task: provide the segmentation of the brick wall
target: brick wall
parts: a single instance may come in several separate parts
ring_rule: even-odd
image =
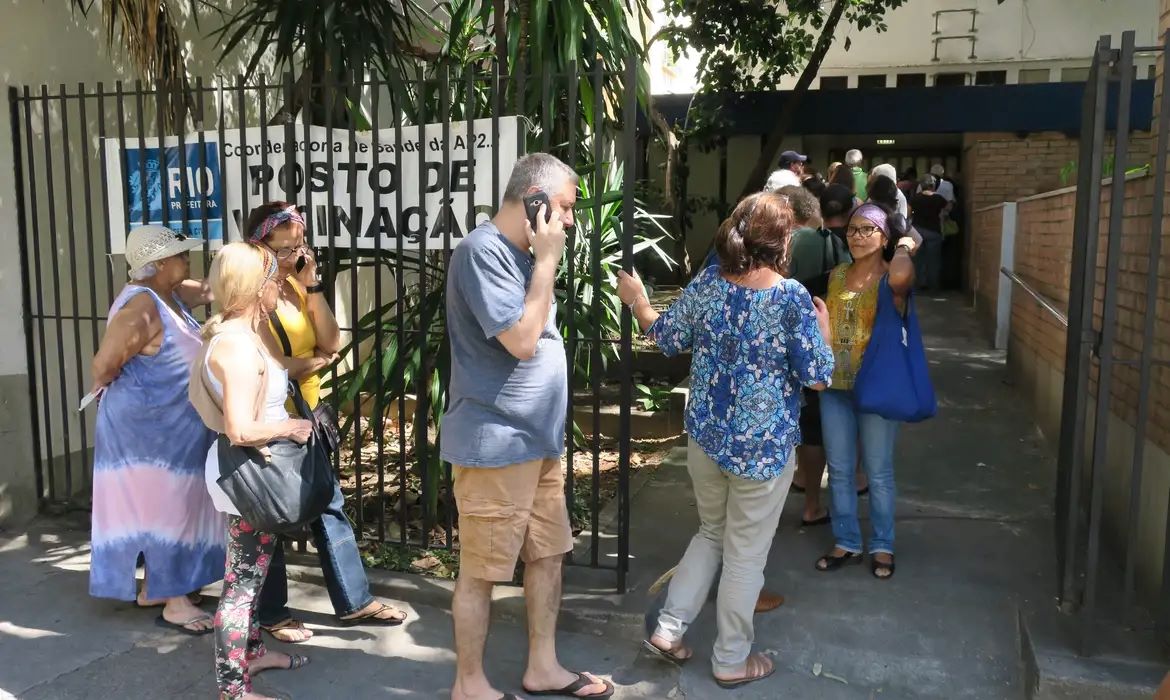
[[[1078,158],[1078,140],[1057,132],[1039,132],[1020,137],[1009,133],[969,133],[964,135],[964,156],[963,173],[965,177],[966,203],[970,212],[1006,201],[1011,201],[1055,190],[1075,182],[1061,183],[1061,170]],[[1128,168],[1149,162],[1152,144],[1149,132],[1133,132],[1130,137]],[[1105,151],[1111,155],[1113,148],[1113,137],[1107,134]]]
[[[1138,360],[1144,347],[1158,360],[1170,360],[1170,244],[1163,247],[1157,274],[1157,291],[1151,298],[1146,291],[1150,244],[1153,177],[1133,178],[1125,184],[1118,264],[1117,289],[1115,363],[1109,403],[1109,439],[1105,469],[1105,534],[1114,551],[1124,551],[1125,529],[1132,514],[1136,514],[1140,550],[1153,555],[1138,562],[1143,591],[1156,591],[1160,583],[1167,517],[1167,489],[1170,485],[1170,370],[1154,367],[1149,388],[1149,414],[1138,504],[1131,504],[1129,489],[1133,472],[1136,421],[1140,389]],[[1063,377],[1066,330],[1055,318],[1019,289],[1013,291],[1008,367],[1025,395],[1031,400],[1038,423],[1052,441],[1058,436]],[[1060,191],[1018,203],[1014,268],[1018,275],[1063,310],[1067,309],[1076,191]],[[1102,192],[1094,315],[1094,328],[1102,329],[1105,267],[1109,242],[1107,232],[1112,203],[1111,188],[1107,183]],[[1097,364],[1090,374],[1090,427],[1097,394]],[[1143,332],[1147,312],[1155,318],[1154,333],[1147,338]],[[1163,221],[1163,236],[1170,236],[1170,215]]]
[[[972,250],[978,252],[971,258],[970,277],[975,311],[982,327],[989,338],[994,338],[995,332],[999,282],[1004,209],[1003,204],[975,211],[971,217]]]
[[[972,222],[972,235],[966,238],[967,288],[972,290],[978,269],[988,263],[984,260],[986,252],[975,243],[983,237],[974,218],[976,211],[1005,202],[1013,201],[1057,190],[1065,186],[1061,178],[1061,170],[1078,159],[1078,140],[1057,132],[1034,133],[1022,137],[1009,133],[965,133],[964,142],[963,176],[967,221]],[[1153,142],[1148,132],[1133,132],[1130,137],[1129,153],[1126,168],[1150,162]],[[1107,135],[1105,151],[1111,155],[1114,141],[1112,135]]]

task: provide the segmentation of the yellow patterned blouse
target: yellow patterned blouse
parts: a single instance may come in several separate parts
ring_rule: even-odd
[[[856,292],[848,290],[846,286],[846,273],[850,265],[844,264],[837,267],[831,272],[826,301],[832,335],[832,346],[835,362],[831,388],[835,390],[851,390],[871,335],[876,312],[880,277],[864,291]]]
[[[291,284],[297,295],[299,301],[295,310],[278,307],[276,312],[289,338],[293,357],[303,359],[312,358],[316,352],[317,340],[314,328],[307,311],[307,298],[299,285],[295,281]],[[319,374],[313,374],[300,380],[299,384],[303,397],[310,408],[315,408],[319,400],[321,380]],[[288,405],[290,413],[296,414],[290,398]],[[279,339],[274,329],[272,337]]]

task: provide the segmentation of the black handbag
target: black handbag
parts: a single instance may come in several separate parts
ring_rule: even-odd
[[[303,417],[308,418],[310,412],[319,426],[326,450],[331,453],[335,452],[340,446],[340,433],[337,415],[332,406],[323,401],[318,401],[317,405],[308,413],[302,412]],[[286,357],[293,357],[291,342],[275,311],[269,317]],[[305,410],[309,409],[306,402]],[[301,411],[300,406],[297,411]]]
[[[266,449],[234,445],[222,434],[216,439],[220,474],[217,482],[245,520],[259,530],[277,533],[298,532],[322,515],[333,498],[335,486],[331,455],[324,447],[321,430],[295,382],[289,381],[294,405],[315,425],[308,440],[303,446],[290,440],[279,440],[269,443]]]

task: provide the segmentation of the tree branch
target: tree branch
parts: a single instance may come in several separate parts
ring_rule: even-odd
[[[780,150],[784,138],[794,118],[801,101],[819,71],[820,66],[833,43],[834,33],[849,3],[849,0],[835,0],[814,48],[792,92],[785,101],[783,108],[737,200],[761,189],[765,183],[770,167]]]

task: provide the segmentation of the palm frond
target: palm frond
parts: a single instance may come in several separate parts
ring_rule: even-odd
[[[178,16],[172,3],[167,0],[109,0],[101,5],[101,18],[104,25],[107,43],[112,51],[121,46],[137,71],[145,80],[154,84],[160,91],[159,104],[168,113],[168,122],[174,133],[182,133],[185,129],[186,115],[192,111],[195,105],[186,68],[183,46],[178,30]],[[75,10],[88,17],[96,4],[94,0],[73,0],[72,4]],[[189,13],[197,20],[198,1],[190,0]]]

